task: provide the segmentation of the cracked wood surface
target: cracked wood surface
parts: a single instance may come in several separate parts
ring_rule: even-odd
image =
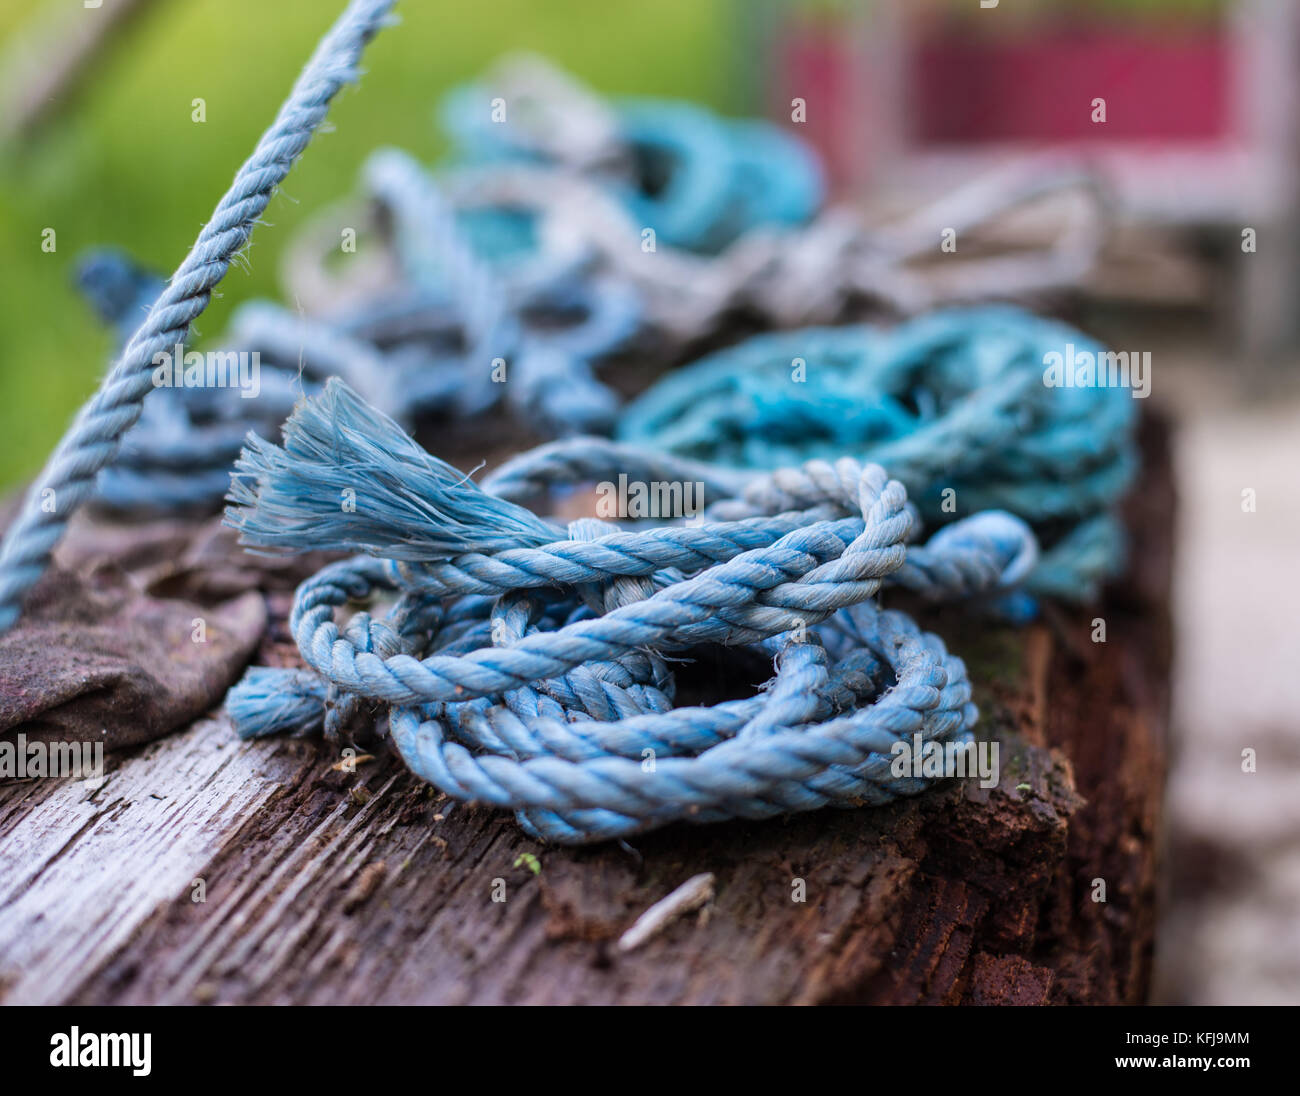
[[[676,827],[634,840],[635,848],[551,849],[524,838],[508,815],[442,800],[385,752],[348,774],[325,744],[298,740],[240,743],[219,716],[115,759],[101,782],[28,781],[0,785],[0,999],[7,1003],[812,1002],[1139,1002],[1147,992],[1154,920],[1155,835],[1163,785],[1169,658],[1168,604],[1173,500],[1166,439],[1157,424],[1146,431],[1147,472],[1128,510],[1134,541],[1131,573],[1098,610],[1053,610],[1027,630],[992,628],[942,613],[922,619],[968,661],[982,715],[978,735],[1000,742],[1001,782],[989,791],[968,780],[883,809],[810,813],[758,823]],[[628,954],[618,952],[616,940],[646,908],[701,871],[714,873],[716,896]],[[1107,619],[1108,642],[1089,642],[1094,616]],[[1105,881],[1106,902],[1092,901],[1097,879]],[[792,900],[801,879],[806,901]]]

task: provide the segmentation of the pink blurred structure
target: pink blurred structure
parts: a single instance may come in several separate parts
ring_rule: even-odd
[[[776,63],[766,90],[774,116],[788,116],[790,99],[799,95],[809,102],[804,133],[823,153],[840,194],[928,196],[1016,158],[1048,153],[1085,159],[1107,179],[1125,216],[1142,223],[1209,229],[1232,255],[1243,228],[1256,229],[1259,250],[1238,262],[1234,318],[1243,338],[1263,348],[1294,334],[1300,298],[1300,4],[1293,0],[1225,0],[1218,11],[1126,18],[1112,11],[1091,17],[1042,5],[1029,14],[1006,3],[987,9],[936,0],[865,0],[834,6],[791,3],[773,5],[769,50]],[[1096,98],[1105,99],[1105,123],[1092,120]]]

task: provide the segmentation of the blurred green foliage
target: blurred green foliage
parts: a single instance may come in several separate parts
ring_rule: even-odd
[[[0,430],[0,490],[34,474],[105,368],[110,341],[70,285],[77,257],[86,247],[119,244],[165,273],[175,269],[237,168],[273,115],[319,36],[343,7],[343,0],[164,0],[121,38],[76,99],[24,149],[0,149]],[[524,48],[541,52],[604,92],[682,96],[725,108],[729,101],[726,39],[735,17],[726,0],[661,0],[613,3],[608,0],[408,0],[397,7],[403,23],[380,34],[367,52],[362,84],[345,92],[331,112],[332,131],[318,134],[256,231],[244,268],[233,267],[199,326],[200,336],[219,334],[232,305],[253,296],[278,296],[278,258],[298,223],[321,206],[352,192],[362,160],[376,146],[398,145],[431,162],[445,150],[433,119],[433,103],[449,85],[473,77],[501,53]],[[0,7],[0,40],[13,33],[33,15],[43,0],[6,0]],[[41,233],[47,226],[57,230],[57,251],[41,251]],[[191,101],[206,99],[206,123],[191,121]]]

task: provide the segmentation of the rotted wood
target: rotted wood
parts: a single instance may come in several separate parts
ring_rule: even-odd
[[[818,812],[764,822],[674,827],[619,846],[564,851],[526,840],[508,815],[442,799],[383,751],[347,772],[336,751],[310,740],[239,742],[222,718],[207,719],[112,762],[105,778],[87,782],[32,781],[0,785],[0,999],[6,1002],[173,1003],[1137,1003],[1146,996],[1154,931],[1156,829],[1163,787],[1170,656],[1169,605],[1173,489],[1164,427],[1147,421],[1143,483],[1127,508],[1133,540],[1129,574],[1096,609],[1052,611],[1035,627],[995,629],[943,612],[923,620],[969,663],[982,715],[978,734],[1000,743],[1001,782],[988,790],[969,780],[881,809]],[[712,872],[714,897],[629,952],[616,943],[640,914],[690,878]],[[1097,617],[1106,621],[1106,642],[1092,642]]]

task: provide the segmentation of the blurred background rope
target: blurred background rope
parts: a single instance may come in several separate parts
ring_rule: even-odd
[[[253,668],[226,704],[241,736],[320,730],[335,740],[386,725],[410,769],[451,796],[513,809],[530,835],[571,844],[625,836],[680,819],[707,821],[886,801],[928,783],[890,770],[898,741],[967,747],[976,716],[963,664],[904,615],[873,603],[883,586],[1017,620],[1033,613],[1031,591],[1088,596],[1120,557],[1110,509],[1132,470],[1129,394],[1044,387],[1043,354],[1066,344],[1101,351],[1071,329],[1010,309],[940,313],[895,329],[815,328],[754,338],[662,381],[627,410],[595,370],[642,334],[660,335],[659,353],[709,337],[728,315],[747,310],[767,322],[839,316],[853,294],[875,296],[900,312],[965,290],[906,280],[905,260],[936,247],[916,225],[874,235],[841,210],[822,217],[820,169],[799,142],[767,123],[729,121],[690,105],[640,101],[609,106],[538,62],[511,69],[505,96],[489,83],[453,92],[442,114],[458,140],[462,164],[440,181],[401,150],[378,150],[362,170],[366,222],[384,245],[341,294],[324,268],[341,228],[334,210],[306,251],[306,309],[253,301],[236,310],[218,353],[265,355],[254,400],[238,388],[178,385],[142,408],[157,353],[183,351],[187,332],[390,5],[355,2],[331,32],[180,271],[166,285],[119,252],[88,255],[78,284],[125,345],[118,362],[51,461],[0,556],[0,628],[6,626],[98,472],[99,501],[130,511],[212,505],[233,462],[227,518],[247,545],[270,551],[358,551],[300,586],[289,622],[308,670]],[[470,417],[504,402],[537,432],[562,439],[517,457],[478,485],[418,447],[404,431],[425,411]],[[560,526],[519,503],[582,483],[634,475],[704,492],[707,507],[625,527],[589,517]],[[676,708],[676,665],[713,646],[734,663],[775,661],[775,674],[752,698]],[[1007,198],[998,187],[943,212],[964,230]],[[918,544],[921,519],[940,527]],[[285,418],[282,446],[266,440]]]
[[[216,509],[244,431],[272,434],[299,395],[313,393],[334,374],[409,429],[426,419],[474,416],[504,404],[536,436],[610,434],[624,398],[603,371],[629,354],[644,360],[667,360],[729,328],[839,321],[866,308],[903,315],[941,300],[1027,295],[1083,277],[1101,237],[1090,202],[1050,250],[911,266],[935,251],[942,225],[964,234],[1015,205],[1070,187],[1089,193],[1087,176],[1037,165],[974,183],[899,226],[870,230],[847,208],[823,210],[818,166],[798,140],[766,122],[725,120],[690,104],[643,101],[609,104],[538,58],[515,57],[444,99],[441,116],[457,140],[460,160],[436,176],[405,152],[381,148],[361,170],[362,202],[328,208],[310,223],[289,253],[283,279],[294,310],[264,300],[239,307],[214,354],[258,354],[260,393],[182,386],[155,397],[98,484],[98,502],[131,513]],[[116,252],[98,252],[84,259],[78,285],[124,340],[162,282]],[[355,234],[347,263],[336,261],[349,232]]]
[[[869,226],[859,211],[845,205],[825,207],[820,165],[800,140],[766,122],[725,120],[691,104],[635,99],[609,103],[535,56],[507,56],[480,80],[444,96],[439,117],[457,142],[456,163],[478,187],[529,193],[545,211],[552,239],[596,250],[604,267],[637,285],[656,324],[675,341],[690,344],[712,333],[732,313],[751,313],[766,326],[784,327],[835,322],[865,310],[907,315],[951,303],[1032,298],[1079,284],[1096,264],[1110,215],[1109,199],[1096,175],[1067,158],[1040,157],[977,179],[892,225]],[[981,254],[973,241],[996,220],[1044,201],[1057,202],[1060,224],[1053,238],[1020,252]],[[963,240],[963,257],[932,261],[948,231]]]
[[[765,121],[724,119],[699,106],[679,101],[628,99],[611,106],[538,57],[520,56],[505,58],[482,81],[451,90],[442,101],[438,115],[456,145],[455,158],[466,165],[530,160],[590,174],[666,245],[713,254],[757,226],[805,223],[821,206],[825,193],[820,164],[804,143]]]
[[[98,483],[97,501],[128,512],[216,509],[229,486],[229,471],[249,430],[272,433],[291,411],[295,398],[317,391],[328,377],[337,375],[407,427],[426,414],[468,416],[485,412],[504,400],[543,435],[611,431],[620,399],[595,376],[595,364],[625,345],[641,326],[641,311],[635,294],[626,287],[587,278],[580,266],[547,257],[514,270],[513,258],[495,261],[501,228],[457,217],[423,168],[400,150],[379,150],[362,169],[366,187],[395,244],[403,291],[380,300],[355,300],[328,318],[289,310],[271,301],[250,301],[238,306],[212,354],[257,355],[255,394],[232,387],[180,386],[155,395]],[[77,274],[78,286],[104,321],[124,338],[164,283],[119,251],[104,249],[84,255]]]

